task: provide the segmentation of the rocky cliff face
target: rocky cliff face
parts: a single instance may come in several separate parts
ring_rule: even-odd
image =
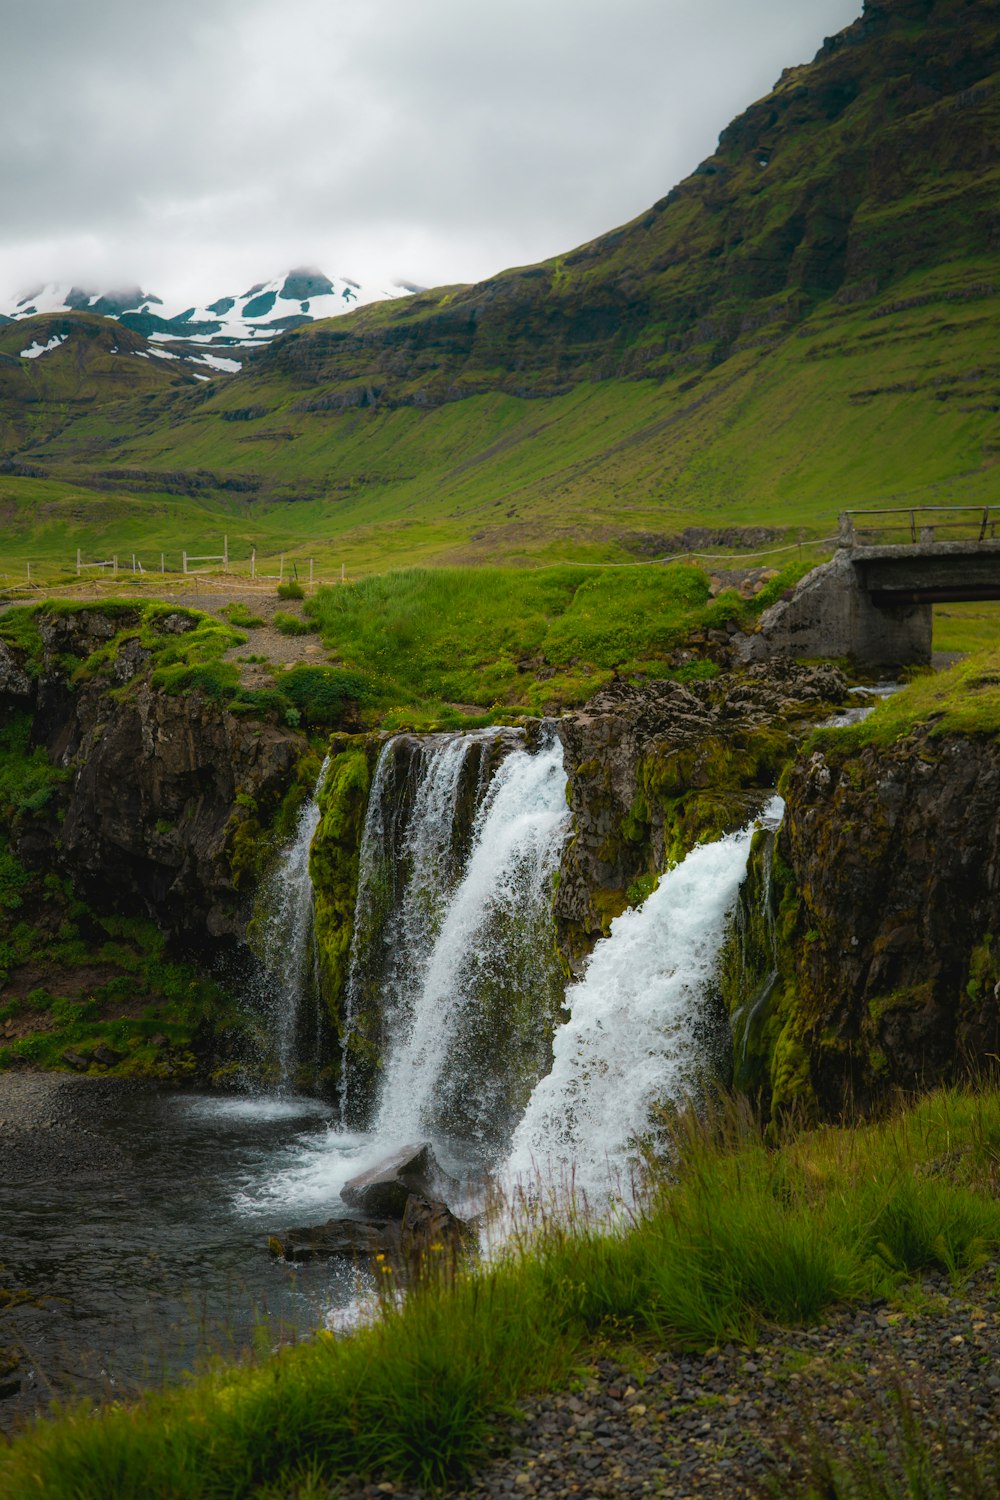
[[[153,686],[149,669],[155,649],[142,643],[139,612],[90,610],[37,615],[41,648],[31,666],[8,648],[0,665],[0,711],[32,713],[31,744],[44,747],[53,764],[67,774],[45,816],[20,819],[13,840],[25,864],[69,873],[80,893],[103,908],[149,917],[168,936],[193,949],[244,934],[248,903],[239,889],[242,877],[253,870],[259,850],[252,847],[289,798],[299,801],[319,767],[303,736],[289,730],[237,716],[200,691],[170,693]],[[153,625],[159,637],[179,637],[195,627],[190,614],[162,612]],[[81,667],[103,649],[107,654],[101,670],[81,675]]]
[[[751,980],[770,986],[745,1035],[743,1083],[760,1090],[776,1112],[792,1106],[829,1117],[853,1106],[867,1107],[895,1087],[910,1090],[996,1066],[1000,1037],[1000,745],[995,734],[936,736],[925,726],[891,746],[874,744],[846,753],[820,748],[798,760],[784,784],[787,808],[770,882],[761,881],[763,849],[758,849],[747,920],[759,929],[752,950]],[[772,942],[759,933],[761,899],[769,899],[775,924]]]
[[[823,706],[841,702],[848,688],[840,671],[779,660],[738,675],[725,674],[711,682],[618,684],[599,694],[580,712],[556,722],[565,751],[574,828],[562,861],[555,911],[561,947],[575,970],[615,916],[650,893],[660,873],[699,842],[739,828],[762,806],[805,731],[822,716]]]

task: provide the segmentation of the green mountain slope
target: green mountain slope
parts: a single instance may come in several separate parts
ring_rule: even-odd
[[[105,317],[76,312],[67,314],[44,314],[0,325],[0,450],[5,456],[26,451],[97,411],[112,426],[124,402],[131,422],[137,400],[175,386],[197,389],[198,382],[149,344],[144,337]]]
[[[626,560],[690,545],[686,527],[720,539],[736,524],[823,537],[842,506],[990,499],[1000,435],[1000,362],[994,334],[1000,309],[1000,6],[992,0],[869,0],[863,17],[724,130],[716,153],[642,217],[572,253],[468,287],[445,288],[295,331],[251,358],[240,375],[192,391],[177,388],[118,413],[114,434],[104,413],[82,414],[32,447],[33,460],[52,479],[166,497],[183,494],[227,512],[238,539],[371,568],[416,560]]]

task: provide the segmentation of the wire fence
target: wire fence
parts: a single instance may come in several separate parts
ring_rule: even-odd
[[[259,557],[255,549],[245,559],[232,558],[226,537],[221,551],[213,554],[196,554],[183,548],[178,552],[131,551],[100,558],[87,557],[78,548],[75,559],[64,566],[50,560],[0,560],[0,590],[6,598],[31,595],[57,587],[86,589],[88,584],[102,592],[109,584],[126,587],[145,584],[268,593],[277,584],[294,582],[308,590],[351,582],[345,563],[336,566],[313,558],[293,559],[283,554]]]

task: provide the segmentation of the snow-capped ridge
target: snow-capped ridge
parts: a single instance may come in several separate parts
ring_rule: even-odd
[[[173,303],[137,286],[102,291],[84,288],[74,284],[50,282],[0,303],[0,317],[14,320],[38,314],[58,314],[72,311],[94,313],[115,318],[157,344],[235,348],[253,346],[310,321],[342,315],[358,306],[409,295],[414,286],[401,283],[382,284],[361,282],[345,277],[329,277],[316,267],[298,266],[268,281],[258,282],[240,294],[229,294],[194,304]],[[226,369],[239,368],[235,360],[227,359]]]

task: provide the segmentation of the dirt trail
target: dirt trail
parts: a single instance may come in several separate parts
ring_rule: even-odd
[[[225,612],[230,605],[239,604],[264,623],[254,626],[235,625],[247,638],[246,644],[231,649],[224,658],[239,665],[241,685],[248,688],[268,687],[273,679],[268,666],[290,667],[300,663],[322,664],[332,659],[316,634],[286,635],[277,628],[273,619],[278,612],[304,619],[301,600],[279,600],[274,583],[254,583],[238,576],[193,576],[158,581],[147,578],[137,586],[128,577],[115,586],[94,580],[37,590],[31,594],[0,602],[0,611],[24,603],[34,603],[49,598],[99,602],[103,599],[134,596],[137,604],[154,600],[202,611],[229,623]]]

